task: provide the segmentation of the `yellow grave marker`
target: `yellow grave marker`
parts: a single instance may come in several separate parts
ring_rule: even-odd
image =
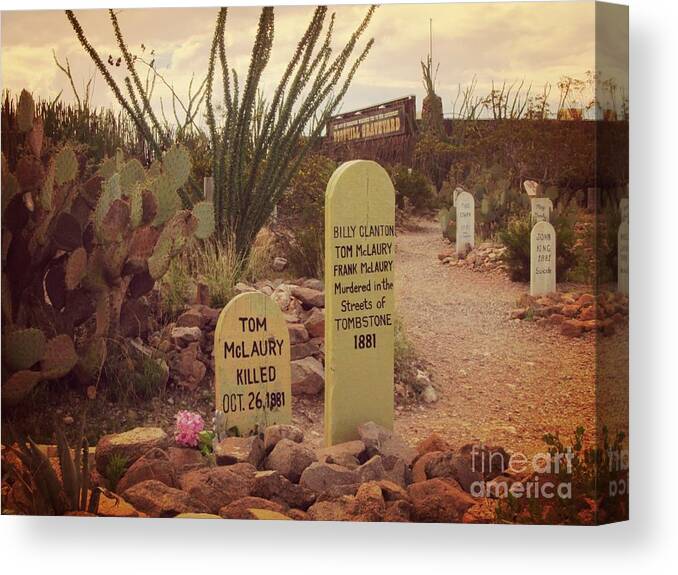
[[[216,407],[218,418],[223,418],[224,429],[237,428],[239,435],[247,436],[270,425],[291,423],[291,386],[289,333],[283,315],[275,301],[263,293],[253,292],[240,294],[230,301],[220,314],[215,333],[215,371]]]
[[[395,192],[387,172],[374,161],[355,160],[344,164],[335,171],[327,186],[325,210],[325,284],[326,306],[325,338],[325,443],[330,445],[357,438],[357,426],[370,420],[390,429],[393,425],[394,299],[395,211]]]

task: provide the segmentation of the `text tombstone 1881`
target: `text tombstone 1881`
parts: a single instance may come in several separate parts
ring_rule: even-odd
[[[247,436],[270,425],[291,423],[291,381],[289,332],[284,318],[277,303],[265,294],[258,292],[249,292],[238,295],[230,301],[220,314],[215,333],[214,353],[215,357],[215,386],[217,419],[223,421],[222,425],[226,430],[236,427],[239,435]]]
[[[371,420],[390,429],[393,424],[394,313],[395,193],[390,177],[383,168],[373,161],[355,160],[341,165],[334,173],[327,186],[325,210],[325,290],[326,300],[325,347],[325,442],[330,445],[357,438],[357,425]]]

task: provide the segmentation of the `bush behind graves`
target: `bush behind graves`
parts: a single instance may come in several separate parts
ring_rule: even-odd
[[[505,230],[499,231],[499,240],[507,248],[502,258],[507,265],[509,274],[512,280],[526,282],[530,280],[530,242],[531,224],[529,214],[511,220]],[[556,276],[558,281],[564,281],[570,269],[576,263],[576,256],[574,248],[574,227],[573,214],[567,212],[558,214],[554,212],[551,222],[556,233]]]

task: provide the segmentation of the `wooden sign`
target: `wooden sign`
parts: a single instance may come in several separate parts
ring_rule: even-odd
[[[393,424],[394,312],[395,198],[394,188],[386,171],[374,161],[355,160],[341,165],[334,173],[327,186],[325,210],[325,286],[326,308],[325,337],[325,442],[330,445],[358,438],[357,425],[371,421],[391,429]]]
[[[327,125],[328,142],[332,144],[348,143],[381,139],[405,134],[412,131],[416,114],[415,100],[413,96],[383,103],[371,107],[345,113],[330,118]]]
[[[291,423],[291,384],[289,335],[286,323],[278,304],[265,294],[258,292],[247,292],[239,295],[232,299],[220,314],[216,328],[214,345],[216,404],[217,415],[226,430],[236,429],[238,435],[247,436],[262,430],[270,425]]]
[[[531,232],[530,283],[530,294],[532,296],[551,293],[556,291],[556,236],[554,228],[549,222],[541,221],[534,225]]]

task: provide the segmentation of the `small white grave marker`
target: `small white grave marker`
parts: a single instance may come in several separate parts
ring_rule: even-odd
[[[554,228],[549,222],[541,221],[534,225],[531,232],[531,250],[530,265],[531,269],[530,280],[530,295],[535,296],[550,293],[556,291],[556,236]]]
[[[545,221],[550,222],[550,215],[553,210],[553,204],[550,198],[545,197],[533,198],[531,200],[531,220],[533,225],[541,221]]]
[[[461,191],[457,196],[455,205],[456,209],[456,250],[457,254],[466,252],[469,245],[471,249],[475,246],[475,205],[474,198],[469,192]]]

